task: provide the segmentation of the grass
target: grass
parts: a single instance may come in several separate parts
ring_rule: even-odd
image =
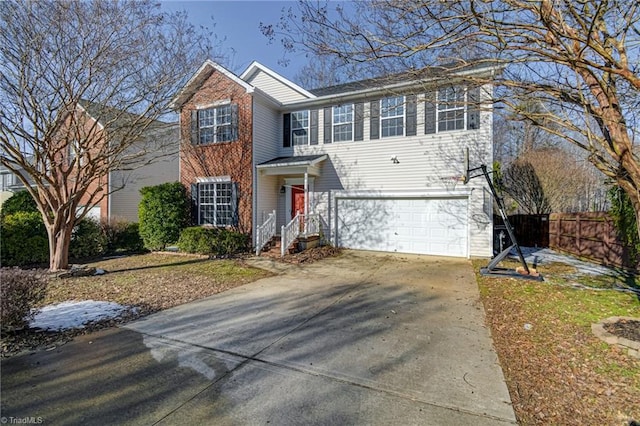
[[[591,324],[612,316],[625,316],[640,317],[640,301],[637,295],[613,290],[613,288],[640,288],[640,279],[622,274],[613,274],[609,276],[582,276],[573,267],[561,264],[539,265],[538,270],[545,278],[544,282],[478,276],[480,292],[494,340],[508,384],[517,417],[521,424],[628,424],[630,419],[640,420],[640,406],[636,397],[640,394],[640,360],[631,357],[621,348],[604,343],[591,333]],[[485,266],[486,260],[476,260],[473,265],[476,271]],[[530,330],[525,329],[524,324],[530,324]]]
[[[48,293],[42,305],[53,304],[68,300],[97,299],[111,301],[126,305],[140,306],[145,314],[212,295],[225,290],[268,276],[267,272],[246,266],[239,260],[212,260],[202,257],[152,253],[93,262],[89,265],[106,270],[106,275],[63,279],[51,279],[48,288]]]

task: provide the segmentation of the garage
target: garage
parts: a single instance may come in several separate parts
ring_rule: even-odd
[[[335,199],[336,239],[338,245],[347,248],[380,251],[464,257],[468,257],[468,197],[341,197]]]

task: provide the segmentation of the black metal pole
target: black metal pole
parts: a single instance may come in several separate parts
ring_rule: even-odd
[[[486,165],[482,164],[480,167],[486,179],[492,194],[498,206],[498,209],[503,220],[511,241],[515,247],[520,260],[525,270],[527,275],[529,275],[530,271],[522,253],[521,249],[516,239],[515,234],[506,214],[506,210],[504,206],[502,198],[498,195],[496,190],[491,179]]]

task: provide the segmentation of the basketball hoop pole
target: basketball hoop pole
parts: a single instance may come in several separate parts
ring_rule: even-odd
[[[532,275],[526,262],[520,247],[518,243],[513,229],[508,219],[502,198],[498,194],[490,177],[490,173],[487,168],[487,166],[483,164],[479,167],[472,169],[468,169],[468,150],[465,153],[465,163],[467,166],[467,171],[464,182],[468,182],[469,180],[477,177],[484,176],[490,189],[491,193],[495,200],[507,231],[512,243],[513,244],[505,249],[491,260],[487,267],[480,270],[482,275],[501,276],[506,276],[542,280],[542,276],[537,274]],[[516,271],[503,268],[497,268],[498,263],[505,259],[513,248],[515,248],[524,270],[526,274],[520,274]],[[471,173],[481,171],[481,173],[473,175]]]

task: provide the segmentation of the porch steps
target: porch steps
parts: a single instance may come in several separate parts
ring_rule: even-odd
[[[272,258],[281,258],[281,240],[279,235],[272,238],[265,246],[259,255]],[[298,240],[296,238],[290,246],[288,251],[286,253],[290,254],[297,253]]]

